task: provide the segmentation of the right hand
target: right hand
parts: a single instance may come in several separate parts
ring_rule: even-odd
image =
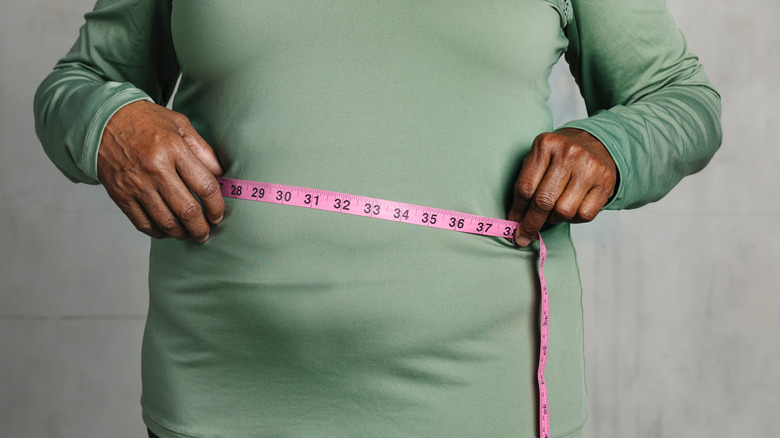
[[[225,208],[219,185],[215,177],[223,175],[223,171],[213,150],[198,134],[184,115],[147,101],[137,101],[123,107],[112,116],[103,133],[98,153],[98,177],[108,194],[138,230],[154,238],[173,237],[180,240],[191,238],[199,244],[209,239],[211,225],[222,222]],[[202,209],[192,192],[204,204]]]

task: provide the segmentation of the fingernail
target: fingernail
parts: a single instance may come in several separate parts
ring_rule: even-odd
[[[515,243],[520,246],[524,247],[529,245],[532,241],[532,239],[529,239],[524,237],[518,236],[519,237],[515,237]]]
[[[209,240],[210,235],[206,235],[202,240],[198,241],[197,242],[197,243],[202,244]]]
[[[218,224],[222,222],[224,218],[224,215],[221,216],[217,219],[214,221],[213,222],[214,225]]]

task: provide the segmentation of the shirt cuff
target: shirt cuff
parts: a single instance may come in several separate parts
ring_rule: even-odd
[[[128,83],[107,82],[101,91],[111,96],[101,105],[93,115],[87,129],[80,157],[77,162],[78,168],[95,183],[99,183],[97,165],[98,152],[104,129],[112,116],[120,109],[129,104],[140,100],[153,101],[146,93]]]

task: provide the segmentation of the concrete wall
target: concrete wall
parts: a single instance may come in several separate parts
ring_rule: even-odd
[[[686,180],[663,201],[636,211],[604,212],[594,223],[575,227],[585,293],[589,402],[588,437],[778,437],[773,421],[780,410],[780,284],[780,238],[776,226],[780,209],[776,171],[780,166],[780,150],[771,132],[778,126],[780,94],[775,82],[780,75],[780,37],[774,26],[780,5],[772,0],[744,0],[740,3],[693,0],[670,0],[670,7],[723,97],[725,142],[709,168]],[[37,84],[73,42],[84,11],[90,9],[92,0],[4,2],[0,23],[0,331],[0,435],[12,437],[140,437],[145,432],[140,418],[140,342],[146,308],[146,256],[149,241],[137,233],[100,188],[71,184],[48,162],[33,133],[32,97]],[[550,78],[557,90],[551,102],[559,122],[583,115],[583,106],[563,66]]]

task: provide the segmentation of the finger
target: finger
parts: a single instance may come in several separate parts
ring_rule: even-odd
[[[105,190],[109,196],[131,222],[137,230],[153,238],[163,238],[168,237],[165,233],[160,230],[142,206],[132,197],[126,196],[124,192],[115,190],[112,186],[104,185]]]
[[[167,206],[170,212],[175,218],[179,225],[184,231],[185,238],[190,237],[195,241],[199,243],[203,243],[208,239],[210,232],[210,227],[206,220],[200,205],[182,180],[175,173],[173,177],[167,178],[160,183],[159,188],[160,195],[163,201]]]
[[[222,176],[224,172],[215,153],[208,143],[198,134],[196,130],[189,125],[189,127],[182,130],[182,137],[192,152],[209,171],[215,176]]]
[[[590,184],[582,179],[572,175],[565,189],[558,199],[553,210],[548,218],[547,222],[553,224],[564,222],[571,222],[575,221],[578,215],[581,204],[591,188]]]
[[[594,187],[587,193],[579,207],[578,212],[572,222],[575,223],[589,222],[595,219],[598,214],[608,201],[611,194],[601,187]]]
[[[159,192],[151,192],[138,199],[138,202],[145,210],[156,226],[164,233],[168,236],[175,238],[179,240],[184,240],[190,237],[189,233],[176,216],[163,198]]]
[[[221,192],[219,184],[214,175],[208,170],[205,167],[194,154],[185,154],[186,156],[176,163],[176,170],[184,183],[200,200],[203,205],[205,212],[205,217],[213,224],[217,224],[221,222],[224,216],[225,205]],[[201,218],[204,213],[200,212]]]
[[[134,200],[130,200],[120,203],[122,204],[117,203],[120,208],[137,230],[153,238],[161,239],[169,236],[159,228],[154,222],[145,209]]]
[[[540,149],[535,145],[529,154],[524,160],[514,188],[514,197],[512,206],[509,211],[508,219],[513,221],[520,222],[525,215],[550,163],[550,155],[541,153]]]
[[[521,246],[526,246],[531,243],[547,220],[549,216],[556,204],[559,197],[566,187],[569,177],[568,171],[552,162],[550,167],[543,178],[534,196],[529,205],[524,217],[520,220],[515,237],[516,243]]]

